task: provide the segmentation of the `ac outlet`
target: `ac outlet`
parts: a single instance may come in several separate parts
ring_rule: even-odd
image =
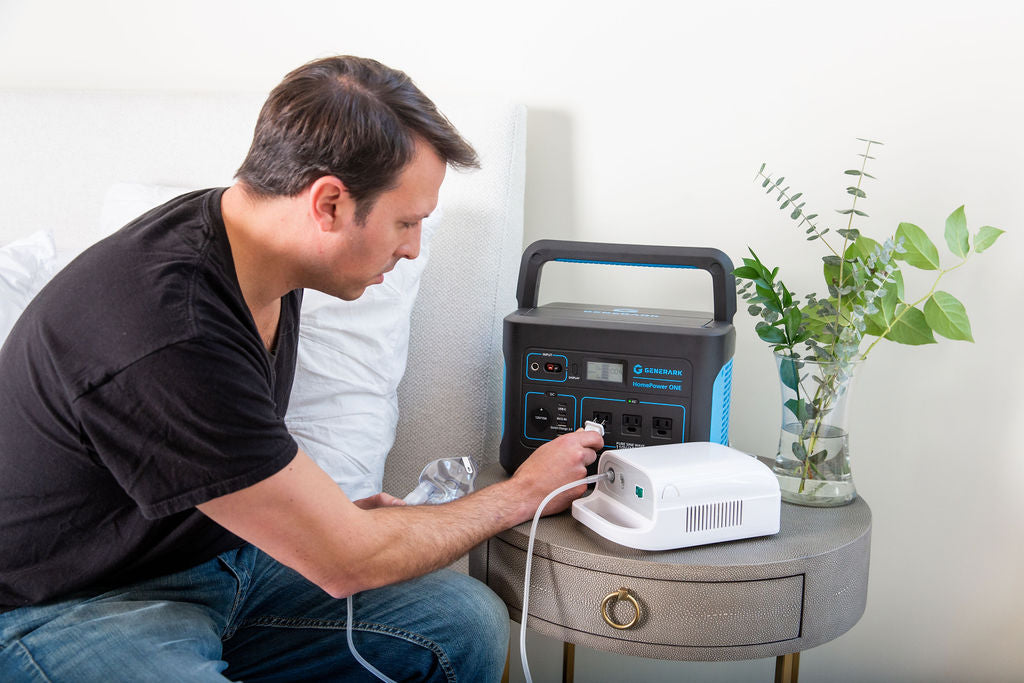
[[[652,437],[656,439],[670,439],[672,435],[673,420],[671,418],[657,417],[652,418]]]
[[[622,431],[626,434],[637,434],[641,431],[642,425],[642,416],[631,414],[624,414],[622,417]]]

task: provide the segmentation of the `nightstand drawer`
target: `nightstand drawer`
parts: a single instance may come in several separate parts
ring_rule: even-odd
[[[582,633],[657,645],[693,647],[735,647],[778,642],[800,637],[804,587],[804,574],[747,581],[681,581],[630,576],[577,567],[540,557],[534,557],[531,573],[530,620],[539,619]],[[525,551],[494,537],[487,544],[486,583],[517,613],[521,611],[525,560]],[[640,618],[628,629],[613,628],[601,613],[606,596],[624,587],[640,606]],[[613,600],[607,603],[606,613],[614,623],[627,624],[634,618],[635,610],[631,600]]]

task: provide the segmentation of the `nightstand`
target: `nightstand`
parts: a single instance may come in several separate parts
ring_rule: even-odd
[[[838,508],[809,508],[782,503],[780,533],[771,536],[661,552],[635,550],[612,543],[575,521],[569,512],[541,519],[538,526],[532,570],[529,628],[564,642],[563,680],[572,680],[573,648],[577,645],[634,656],[671,660],[720,661],[777,657],[775,681],[797,682],[800,652],[834,639],[851,628],[864,612],[867,596],[871,519],[869,506],[861,498]],[[512,618],[520,621],[529,522],[499,534],[470,552],[470,574],[486,583],[506,602]],[[498,464],[481,471],[476,487],[480,488],[508,477]]]

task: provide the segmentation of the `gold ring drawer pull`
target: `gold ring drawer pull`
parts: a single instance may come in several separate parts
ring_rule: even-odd
[[[623,587],[618,590],[607,595],[603,600],[601,604],[601,613],[606,623],[614,628],[622,630],[631,628],[638,623],[641,613],[641,609],[639,604],[635,597],[630,593],[628,589]],[[609,605],[620,600],[627,600],[633,605],[635,612],[634,616],[629,622],[622,624],[615,622],[609,615],[607,610]]]

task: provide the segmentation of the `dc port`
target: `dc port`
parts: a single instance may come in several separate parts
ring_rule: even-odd
[[[530,370],[534,372],[538,371],[540,368],[540,364],[537,362],[532,362],[530,365]]]

